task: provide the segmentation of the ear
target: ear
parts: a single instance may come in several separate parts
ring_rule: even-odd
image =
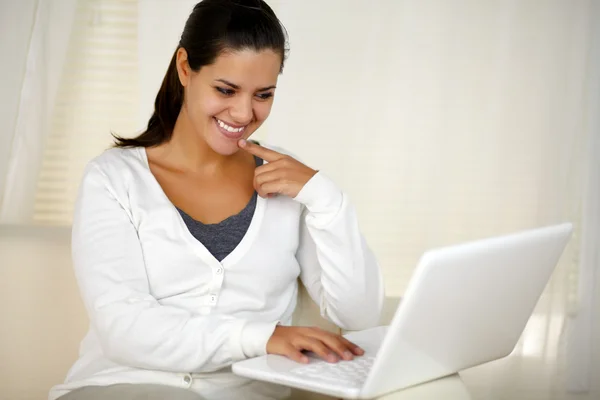
[[[182,86],[186,87],[189,83],[191,75],[191,69],[189,65],[187,51],[183,48],[178,48],[176,56],[176,66],[179,79]]]

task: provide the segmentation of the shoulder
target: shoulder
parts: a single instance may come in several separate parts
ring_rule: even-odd
[[[144,162],[143,153],[144,149],[135,147],[133,148],[111,148],[106,150],[102,153],[94,158],[89,162],[88,167],[97,168],[108,174],[116,172],[122,172],[124,168],[129,168],[136,167]]]
[[[113,187],[127,187],[129,182],[137,177],[139,177],[145,168],[146,164],[142,148],[133,147],[135,148],[110,148],[94,158],[88,163],[84,171],[83,177],[83,181],[98,179]]]

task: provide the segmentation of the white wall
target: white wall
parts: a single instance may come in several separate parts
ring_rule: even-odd
[[[412,271],[424,249],[577,218],[586,101],[585,97],[591,8],[589,2],[474,0],[371,1],[349,0],[279,1],[278,15],[290,33],[290,57],[280,80],[273,111],[268,122],[269,141],[294,151],[311,164],[332,176],[350,195],[359,212],[362,229],[384,267],[387,292],[401,294]]]
[[[185,23],[197,0],[180,0],[170,2],[168,6],[164,5],[164,0],[139,0],[139,23],[138,27],[139,37],[140,103],[139,121],[141,126],[146,126],[154,107],[154,101],[172,56],[178,44]]]

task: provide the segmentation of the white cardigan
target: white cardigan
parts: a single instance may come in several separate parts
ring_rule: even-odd
[[[48,398],[52,400],[80,386],[125,383],[153,383],[192,388],[202,394],[224,385],[223,380],[211,385],[211,377],[228,375],[232,382],[236,379],[227,367],[236,361],[265,354],[267,342],[277,323],[289,325],[297,300],[297,277],[301,278],[310,295],[319,305],[323,315],[342,328],[356,330],[378,325],[384,296],[382,277],[376,260],[360,233],[356,215],[345,194],[319,171],[293,200],[282,196],[268,199],[259,198],[249,229],[237,247],[220,263],[194,238],[150,171],[145,150],[141,148],[108,150],[91,162],[85,170],[74,215],[72,239],[72,250],[75,273],[90,320],[90,331],[81,344],[80,357],[68,374],[66,382],[53,388]]]

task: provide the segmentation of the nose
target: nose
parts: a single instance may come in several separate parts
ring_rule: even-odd
[[[234,123],[241,125],[246,125],[251,121],[253,116],[252,99],[245,96],[238,96],[235,100],[230,110],[230,115]]]

